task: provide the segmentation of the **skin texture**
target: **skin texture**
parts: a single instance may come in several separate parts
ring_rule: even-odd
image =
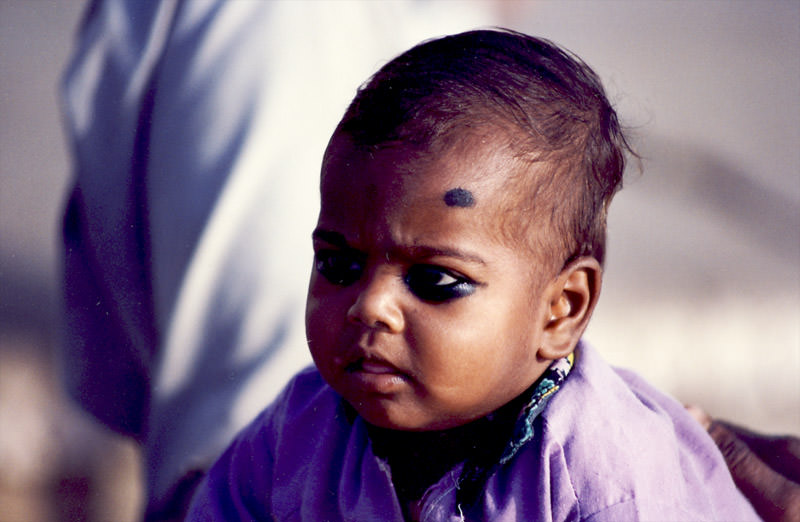
[[[725,459],[737,486],[749,500],[759,515],[767,522],[787,522],[800,520],[800,438],[788,436],[773,436],[756,433],[740,426],[720,420],[713,420],[706,412],[695,406],[688,406],[687,410],[706,428]]]
[[[380,427],[404,430],[437,430],[461,425],[490,413],[527,389],[553,360],[572,351],[595,305],[600,283],[600,267],[592,258],[582,258],[556,273],[535,253],[503,240],[499,231],[501,212],[508,204],[502,173],[511,165],[507,154],[493,144],[478,141],[468,154],[444,153],[432,159],[395,146],[367,152],[354,148],[347,136],[334,136],[323,163],[321,212],[314,236],[315,263],[308,294],[306,322],[310,351],[323,378],[369,422]],[[443,196],[456,186],[473,194],[473,206],[447,206]],[[533,227],[534,234],[548,234]]]

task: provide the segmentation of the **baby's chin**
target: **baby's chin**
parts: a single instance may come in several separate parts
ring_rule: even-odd
[[[440,431],[458,427],[472,422],[476,418],[469,418],[463,419],[449,415],[440,417],[423,412],[411,411],[398,411],[398,408],[376,408],[363,403],[355,405],[353,401],[347,401],[351,406],[368,424],[380,428],[398,431],[417,432]]]
[[[437,429],[428,422],[423,422],[420,416],[409,413],[392,412],[382,408],[372,407],[363,403],[358,404],[350,401],[351,405],[366,422],[371,425],[380,428],[401,431],[417,432],[424,431],[433,431]]]

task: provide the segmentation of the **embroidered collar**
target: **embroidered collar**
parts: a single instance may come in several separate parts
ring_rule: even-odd
[[[533,438],[534,433],[533,422],[544,409],[551,398],[560,388],[573,366],[575,357],[574,352],[565,357],[555,361],[550,366],[543,374],[534,386],[530,399],[520,413],[515,426],[514,433],[499,461],[501,465],[506,463],[514,457],[525,444]]]

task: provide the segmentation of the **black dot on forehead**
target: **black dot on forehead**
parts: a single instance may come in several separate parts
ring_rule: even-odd
[[[444,194],[443,199],[446,204],[451,207],[472,207],[475,203],[473,195],[470,191],[462,188],[455,188],[450,190],[449,190]]]

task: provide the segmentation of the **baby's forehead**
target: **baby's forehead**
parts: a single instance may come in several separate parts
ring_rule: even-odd
[[[520,166],[503,142],[486,135],[463,135],[453,142],[443,145],[420,147],[401,142],[382,144],[378,146],[361,146],[346,134],[334,135],[327,151],[322,171],[323,197],[327,188],[334,190],[341,185],[370,187],[369,191],[385,188],[397,190],[423,187],[449,208],[471,208],[480,204],[479,194],[504,190],[515,191],[521,176]]]
[[[447,227],[454,224],[466,233],[473,227],[492,231],[491,236],[516,250],[529,252],[530,239],[535,235],[537,246],[549,242],[553,232],[552,216],[557,200],[538,178],[547,178],[547,167],[543,164],[523,164],[507,150],[489,141],[473,140],[434,154],[429,151],[398,145],[376,148],[360,148],[349,139],[329,147],[322,173],[322,203],[321,222],[334,227],[342,223],[366,223],[386,219],[393,220],[405,210],[428,214],[429,210],[436,209],[435,226]]]

